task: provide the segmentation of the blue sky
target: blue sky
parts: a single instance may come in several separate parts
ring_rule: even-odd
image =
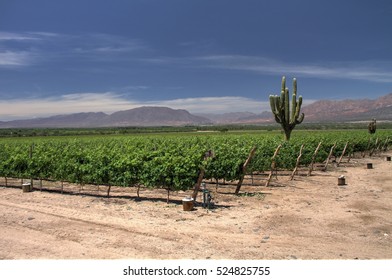
[[[375,98],[392,92],[392,0],[331,0],[327,1],[309,0],[131,0],[96,1],[76,0],[59,1],[47,0],[0,0],[0,120],[6,120],[81,112],[111,112],[149,105],[186,109],[193,113],[217,113],[243,111],[259,113],[269,109],[268,96],[272,93],[279,93],[281,77],[285,75],[289,81],[295,76],[298,81],[298,90],[306,103],[321,99]]]

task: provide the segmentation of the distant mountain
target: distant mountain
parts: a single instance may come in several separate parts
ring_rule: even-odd
[[[0,123],[0,128],[38,128],[61,127],[65,128],[74,127],[94,127],[109,115],[101,112],[97,113],[89,112],[91,113],[78,113],[66,115],[58,115],[50,117],[45,118],[41,118],[21,120],[8,121]]]
[[[0,127],[5,128],[39,128],[62,127],[66,128],[71,127],[104,127],[127,126],[170,126],[193,125],[206,124],[211,123],[211,120],[190,114],[187,110],[176,110],[165,107],[141,107],[139,108],[116,112],[109,115],[101,112],[97,113],[80,113],[65,115],[58,115],[50,117],[24,120],[17,120],[4,122],[0,122]]]
[[[166,107],[151,107],[147,106],[128,110],[116,112],[106,117],[103,121],[103,126],[176,126],[196,124],[206,124],[211,123],[211,120],[203,117],[192,115],[188,111],[179,109],[177,110]]]
[[[367,121],[373,118],[380,120],[392,120],[392,93],[373,100],[369,99],[347,100],[341,100],[337,101],[333,100],[323,100],[317,101],[307,106],[303,106],[302,110],[305,114],[305,118],[304,122],[332,122]],[[265,111],[259,114],[247,113],[229,113],[217,115],[218,114],[213,115],[209,114],[203,115],[220,124],[228,124],[232,123],[239,124],[261,124],[274,123],[274,117],[270,111]]]
[[[392,120],[392,93],[373,100],[369,99],[347,100],[334,101],[330,100],[323,100],[317,101],[309,105],[303,107],[303,111],[305,114],[305,119],[307,122],[338,121],[353,121],[368,120],[372,118],[376,118],[380,120]]]
[[[253,113],[249,112],[234,112],[230,113],[216,114],[211,113],[197,114],[195,115],[200,116],[206,118],[210,120],[214,123],[216,124],[220,124],[235,123],[242,119],[251,118],[255,118],[257,115]]]
[[[240,112],[220,114],[202,114],[194,115],[185,110],[177,110],[166,107],[151,107],[148,106],[107,114],[100,112],[80,113],[24,120],[4,121],[0,123],[0,128],[31,128],[35,127],[40,128],[49,127],[103,127],[146,126],[172,126],[195,125],[222,124],[263,124],[274,123],[274,119],[271,112],[267,111],[257,114],[246,112]],[[392,93],[373,100],[369,99],[347,100],[334,101],[332,100],[321,100],[303,107],[302,110],[305,114],[305,122],[337,122],[360,121],[367,121],[373,118],[380,120],[388,120],[392,121]]]

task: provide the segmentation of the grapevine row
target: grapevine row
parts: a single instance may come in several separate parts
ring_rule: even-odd
[[[323,142],[315,160],[320,162],[326,159],[332,145],[336,143],[335,156],[339,156],[345,144],[349,142],[347,153],[362,152],[373,147],[376,142],[388,145],[392,135],[391,131],[379,131],[376,136],[370,136],[365,132],[360,131],[312,132],[302,131],[293,136],[290,142],[283,142],[280,135],[272,134],[249,134],[245,135],[231,134],[214,135],[140,136],[90,138],[35,138],[15,140],[5,139],[0,140],[0,177],[45,179],[82,184],[113,185],[126,187],[140,185],[153,188],[160,187],[176,190],[186,190],[193,187],[197,180],[200,169],[204,167],[206,179],[233,181],[241,178],[243,165],[253,146],[257,149],[248,167],[246,172],[259,172],[269,170],[271,166],[271,159],[277,146],[283,144],[276,159],[277,166],[284,169],[291,170],[295,167],[297,158],[301,145],[304,144],[303,155],[301,159],[301,164],[306,165],[310,163],[314,151],[319,142]],[[206,151],[211,151],[213,156],[205,159]]]

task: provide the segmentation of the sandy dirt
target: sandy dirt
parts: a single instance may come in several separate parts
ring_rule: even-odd
[[[170,203],[166,203],[166,190],[140,190],[141,200],[136,199],[136,188],[112,188],[110,198],[105,197],[107,187],[65,185],[63,194],[59,193],[60,185],[44,183],[43,191],[37,190],[23,194],[19,180],[13,183],[18,187],[0,187],[0,259],[392,259],[392,163],[385,160],[385,154],[371,158],[354,158],[338,167],[331,165],[327,172],[314,170],[312,176],[296,176],[292,182],[287,175],[272,179],[271,187],[251,186],[249,177],[245,182],[249,185],[241,187],[241,196],[234,196],[235,186],[220,186],[217,190],[214,184],[208,185],[214,197],[216,208],[209,210],[197,205],[194,211],[183,211],[182,200],[192,192],[171,192]],[[345,175],[347,185],[342,186],[337,185],[339,175]],[[367,162],[373,162],[374,169],[366,169]],[[264,185],[265,179],[261,181],[254,180],[255,184]],[[0,178],[0,183],[4,184],[4,178]],[[306,171],[299,171],[304,175]]]

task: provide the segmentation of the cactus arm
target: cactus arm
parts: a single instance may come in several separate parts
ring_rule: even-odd
[[[291,122],[296,118],[297,110],[297,103],[296,96],[293,92],[292,101],[292,105],[290,121]]]
[[[296,98],[297,94],[297,89],[296,80],[294,77],[293,82],[293,88],[292,105],[291,116],[291,120],[295,119],[296,117],[295,118],[297,111],[297,100]]]
[[[274,95],[270,95],[269,97],[270,105],[272,113],[274,113],[275,115],[276,109],[276,100]]]
[[[302,96],[300,96],[298,102],[296,104],[295,113],[293,113],[293,116],[291,120],[291,123],[299,124],[303,121],[304,117],[304,115],[302,112],[301,116],[299,115],[300,113],[302,102]],[[294,96],[293,97],[294,99]]]
[[[284,93],[286,89],[286,80],[285,76],[282,77],[281,88],[281,93]]]
[[[302,103],[302,96],[299,96],[299,99],[296,111],[297,111],[296,113],[295,120],[296,118],[296,123],[298,124],[302,123],[302,122],[304,118],[304,113],[301,114],[301,116],[299,116],[299,113],[301,109]]]
[[[286,80],[285,76],[282,77],[281,90],[281,98],[279,106],[280,106],[280,110],[282,113],[281,117],[282,121],[285,121],[285,114],[284,112],[285,108],[286,100],[288,97],[288,95],[286,95]]]
[[[289,122],[290,118],[290,114],[289,97],[289,90],[287,87],[285,90],[284,110],[285,120],[287,122]]]
[[[276,95],[269,95],[270,103],[271,110],[275,118],[275,121],[279,123],[282,123],[281,115],[281,111],[279,108],[280,101],[280,97]]]
[[[305,116],[303,112],[297,120],[296,118],[296,124],[299,124],[303,122],[301,121],[303,121]]]

